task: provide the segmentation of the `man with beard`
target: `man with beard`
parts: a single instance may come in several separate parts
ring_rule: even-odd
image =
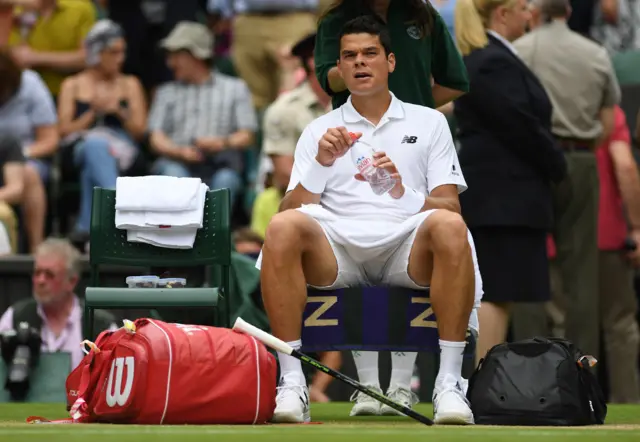
[[[19,301],[9,307],[0,319],[0,333],[17,328],[21,322],[27,322],[30,327],[40,330],[43,353],[66,352],[71,356],[71,370],[78,365],[84,356],[80,343],[85,339],[95,340],[95,336],[84,337],[82,330],[83,305],[74,292],[80,277],[81,265],[79,253],[67,239],[49,238],[38,247],[34,256],[34,271],[32,277],[33,296]],[[95,311],[95,317],[97,334],[106,329],[117,329],[113,316],[105,311]]]

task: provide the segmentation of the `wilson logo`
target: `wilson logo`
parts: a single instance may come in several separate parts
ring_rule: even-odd
[[[128,357],[119,357],[113,360],[108,380],[106,395],[106,402],[109,407],[120,406],[124,406],[128,400],[132,389],[134,377],[134,370],[135,362],[134,357],[130,356]],[[124,385],[123,389],[123,378],[125,374]],[[126,365],[126,374],[124,372],[125,370]]]

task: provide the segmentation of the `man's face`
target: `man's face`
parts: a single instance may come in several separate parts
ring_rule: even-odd
[[[388,86],[388,77],[395,67],[395,58],[393,54],[386,55],[378,36],[364,33],[343,36],[341,40],[341,51],[338,66],[348,90],[354,95],[371,95]]]
[[[174,76],[177,81],[187,81],[190,77],[189,73],[190,73],[195,63],[195,59],[187,50],[170,51],[167,56],[167,64],[173,72]]]
[[[51,254],[49,255],[39,255],[35,257],[34,268],[32,279],[34,297],[40,303],[46,305],[56,304],[73,294],[78,278],[70,275],[64,258]]]

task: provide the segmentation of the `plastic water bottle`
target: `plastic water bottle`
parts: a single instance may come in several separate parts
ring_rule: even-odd
[[[386,193],[392,189],[396,183],[395,179],[391,179],[391,175],[386,169],[377,168],[373,165],[375,149],[367,143],[358,139],[355,134],[351,133],[350,134],[354,142],[350,149],[351,157],[355,164],[359,173],[368,181],[374,194],[379,195]]]

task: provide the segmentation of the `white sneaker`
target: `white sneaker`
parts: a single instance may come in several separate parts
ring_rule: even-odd
[[[282,385],[277,387],[276,406],[272,419],[273,423],[305,423],[310,422],[310,417],[309,394],[308,389],[306,385]]]
[[[434,424],[455,425],[463,425],[474,424],[473,414],[470,407],[470,404],[465,395],[459,381],[452,382],[451,376],[448,374],[443,383],[435,387],[433,395],[434,419]]]
[[[380,409],[381,403],[375,399],[357,390],[351,396],[350,400],[355,403],[350,413],[350,416],[375,416],[380,415]],[[372,387],[371,388],[381,394],[382,394],[382,390],[378,387]]]
[[[388,390],[386,396],[390,399],[403,405],[409,408],[411,408],[419,402],[417,395],[410,390],[401,387],[397,387],[390,390]],[[380,414],[387,416],[404,416],[404,414],[385,404],[381,404]]]

